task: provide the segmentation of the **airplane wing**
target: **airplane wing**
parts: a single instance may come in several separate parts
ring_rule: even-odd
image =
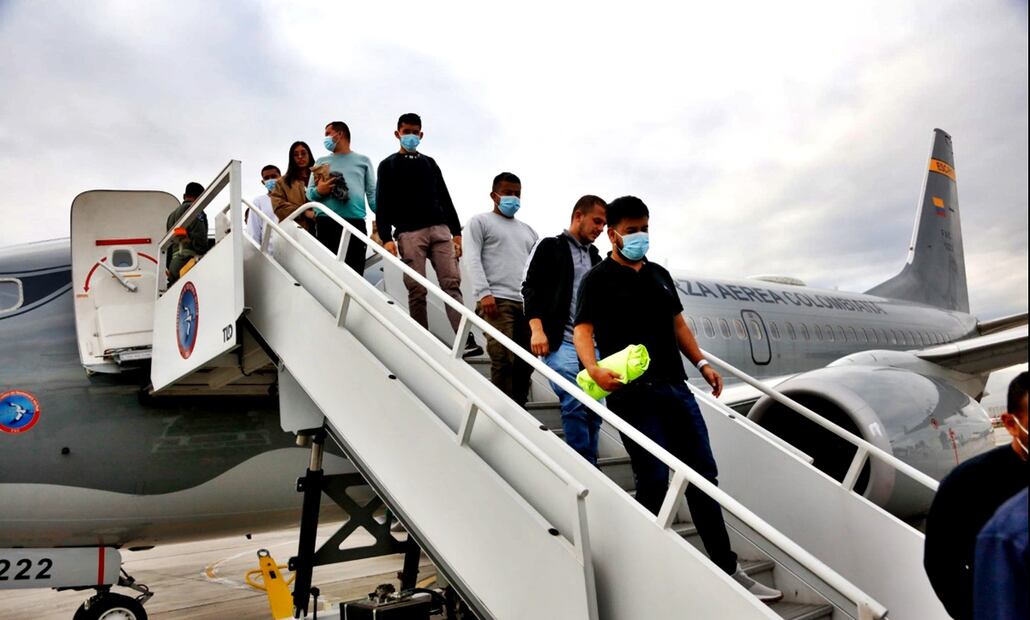
[[[1028,328],[1025,322],[1026,313],[1024,316],[1024,325],[994,332],[953,343],[931,347],[913,352],[920,358],[953,370],[970,374],[979,374],[1026,362],[1028,353]]]
[[[1006,330],[1010,328],[1028,324],[1028,312],[1021,313],[990,320],[978,322],[977,327],[979,335],[986,335]]]

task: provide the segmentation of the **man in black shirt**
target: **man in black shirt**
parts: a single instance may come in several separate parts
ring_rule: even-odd
[[[639,198],[628,196],[614,200],[607,207],[608,236],[614,251],[587,274],[580,285],[573,340],[581,363],[600,387],[611,393],[606,402],[611,410],[716,485],[717,469],[700,409],[685,382],[686,376],[680,356],[680,351],[699,369],[717,397],[722,389],[722,378],[704,359],[694,337],[682,316],[682,306],[669,272],[644,258],[648,248],[649,211]],[[686,496],[694,524],[712,561],[761,600],[771,602],[782,598],[782,593],[751,580],[740,567],[731,548],[719,503],[692,485],[687,486]],[[668,466],[623,434],[623,443],[630,456],[636,482],[636,499],[654,514],[659,511],[668,487]],[[642,377],[626,385],[618,382],[619,374],[599,366],[595,355],[594,339],[601,358],[633,345],[644,345],[650,354],[650,365]]]
[[[1027,423],[1028,375],[1024,371],[1012,381],[1008,389],[1007,412],[1002,415],[1002,421],[1012,438],[1011,443],[997,448],[961,463],[941,481],[926,520],[925,535],[924,566],[934,590],[950,615],[957,620],[972,620],[973,613],[974,555],[977,535],[999,507],[1012,496],[1028,486],[1027,447]]]
[[[441,289],[463,305],[458,264],[462,248],[461,225],[439,167],[433,159],[416,151],[422,138],[422,121],[416,113],[406,113],[399,118],[395,135],[400,143],[400,150],[383,160],[378,167],[378,183],[376,193],[376,225],[384,247],[424,277],[427,258],[431,262]],[[403,279],[409,294],[409,314],[424,327],[428,327],[427,288],[405,275]],[[470,334],[465,350],[466,357],[483,353]],[[456,332],[460,321],[460,314],[448,307],[445,313]]]

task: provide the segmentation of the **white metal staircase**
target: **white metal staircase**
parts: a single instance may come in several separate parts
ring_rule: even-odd
[[[721,490],[599,404],[585,401],[611,428],[622,432],[669,465],[673,481],[659,516],[648,513],[627,492],[633,483],[627,460],[610,432],[599,470],[567,447],[556,433],[556,405],[537,403],[524,410],[491,385],[475,365],[460,359],[468,329],[487,331],[529,363],[540,375],[579,392],[547,367],[423,279],[432,299],[462,312],[461,332],[445,343],[410,319],[402,301],[370,284],[289,219],[278,224],[252,208],[249,217],[262,217],[267,227],[262,248],[243,235],[238,161],[224,172],[230,189],[229,231],[210,254],[155,302],[154,385],[159,391],[213,367],[224,368],[235,350],[224,318],[244,315],[303,395],[324,418],[325,426],[373,487],[481,615],[498,618],[884,618],[889,604],[897,617],[944,617],[924,602],[922,587],[909,574],[918,533],[810,466],[804,459],[705,395],[698,395],[720,466]],[[723,505],[735,548],[749,572],[785,591],[786,601],[772,608],[762,605],[709,561],[698,548],[682,495],[687,483],[695,484]],[[184,355],[179,319],[188,282],[200,307],[189,355]],[[362,236],[386,267],[420,279],[401,262]],[[900,589],[889,582],[899,554],[905,555]],[[345,230],[341,248],[360,233],[339,219]],[[216,321],[205,322],[208,298]],[[915,588],[916,597],[906,597],[905,588]],[[278,238],[270,251],[267,239]]]

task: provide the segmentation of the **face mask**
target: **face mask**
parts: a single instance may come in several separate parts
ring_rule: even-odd
[[[264,185],[269,192],[273,191],[277,183],[277,179],[269,179],[264,181]]]
[[[1017,436],[1015,440],[1023,450],[1024,452],[1029,454],[1027,447]],[[1027,433],[1027,429],[1023,427],[1023,425],[1013,416],[1013,420],[1018,427],[1023,433]]]
[[[640,232],[629,234],[624,236],[616,232],[616,234],[623,239],[623,247],[618,250],[621,255],[629,261],[634,262],[641,260],[646,254],[649,248],[649,236],[647,232]]]
[[[520,198],[515,196],[500,196],[499,198],[498,209],[503,215],[510,218],[513,217],[520,207]]]
[[[331,152],[334,152],[336,147],[336,143],[331,137],[327,136],[323,139],[323,143],[326,149]]]
[[[415,152],[420,143],[420,137],[416,134],[405,134],[400,137],[400,143],[406,152]]]

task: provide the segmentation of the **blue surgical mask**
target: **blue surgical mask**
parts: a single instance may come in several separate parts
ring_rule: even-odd
[[[520,198],[516,196],[500,196],[499,198],[498,209],[503,215],[510,218],[513,217],[520,207]]]
[[[336,142],[330,136],[326,136],[323,141],[323,144],[326,149],[331,152],[334,152],[336,147]]]
[[[400,137],[400,143],[406,152],[415,152],[420,144],[420,137],[416,134],[406,134],[401,136]]]
[[[277,179],[268,179],[263,182],[268,192],[273,191],[277,183]]]
[[[634,262],[641,260],[646,254],[649,248],[649,236],[647,232],[640,232],[628,234],[623,236],[617,232],[615,233],[623,239],[623,247],[619,249],[619,253],[628,260]]]

